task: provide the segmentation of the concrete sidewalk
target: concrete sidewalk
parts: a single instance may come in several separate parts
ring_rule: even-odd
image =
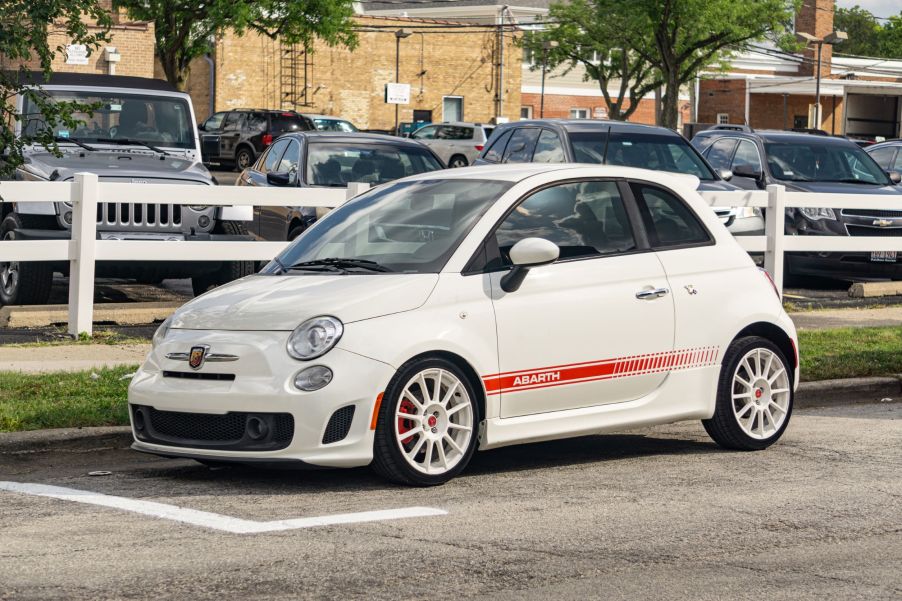
[[[860,308],[816,310],[800,312],[790,314],[797,328],[801,330],[828,329],[850,327],[871,327],[902,326],[902,306],[889,306],[878,308]]]

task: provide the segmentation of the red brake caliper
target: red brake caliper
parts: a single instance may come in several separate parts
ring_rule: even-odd
[[[401,436],[402,444],[405,445],[413,440],[413,435],[403,439],[404,434],[413,430],[416,425],[414,421],[402,418],[398,418],[398,432]],[[417,413],[415,405],[407,399],[402,399],[399,409],[399,413],[406,413],[414,415]]]

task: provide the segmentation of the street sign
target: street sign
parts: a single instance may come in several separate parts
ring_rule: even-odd
[[[410,104],[410,84],[396,83],[387,83],[385,86],[385,102],[389,104]]]
[[[88,61],[87,46],[82,44],[70,44],[66,46],[66,64],[73,65],[87,65]]]

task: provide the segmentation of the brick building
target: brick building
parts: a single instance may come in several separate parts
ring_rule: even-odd
[[[842,46],[823,45],[821,60],[821,116],[819,124],[815,122],[816,48],[813,44],[799,55],[787,54],[765,44],[759,44],[733,60],[728,74],[710,74],[702,78],[698,84],[697,121],[704,123],[743,123],[759,129],[818,128],[833,134],[841,134],[865,139],[888,138],[902,136],[902,61],[841,56]],[[821,39],[833,32],[833,0],[812,0],[802,5],[795,22],[795,31],[810,34]]]
[[[504,39],[502,54],[500,39],[493,32],[460,28],[460,24],[443,20],[360,16],[355,19],[360,44],[353,51],[316,42],[309,53],[299,46],[290,46],[252,32],[240,37],[228,34],[217,40],[212,58],[195,60],[192,66],[187,88],[193,99],[198,118],[203,119],[213,111],[244,107],[281,108],[343,116],[364,129],[390,129],[394,126],[395,108],[384,100],[384,84],[395,81],[396,51],[395,31],[403,29],[412,34],[398,42],[399,81],[411,85],[410,104],[400,106],[399,122],[413,122],[415,110],[419,119],[430,121],[457,120],[489,122],[497,117],[516,119],[519,114],[521,81],[520,52],[511,39]]]
[[[154,54],[155,32],[153,23],[130,21],[122,10],[112,10],[112,0],[105,0],[99,3],[110,11],[113,23],[109,33],[110,41],[95,49],[85,60],[79,60],[74,49],[71,56],[64,52],[58,52],[52,63],[52,69],[56,72],[65,72],[103,74],[112,74],[147,77],[154,77]],[[66,47],[70,41],[63,33],[52,32],[47,39],[51,48],[59,46]],[[19,65],[0,57],[0,69],[18,69]],[[24,66],[34,70],[40,70],[39,61],[34,60]],[[96,32],[97,28],[89,21],[89,31]]]

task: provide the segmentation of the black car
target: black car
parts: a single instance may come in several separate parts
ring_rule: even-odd
[[[229,165],[240,171],[248,167],[282,134],[291,132],[315,130],[315,124],[305,116],[293,111],[258,109],[238,109],[215,113],[198,126],[204,162]]]
[[[828,193],[898,195],[902,192],[894,183],[898,181],[898,174],[885,172],[870,155],[853,142],[845,138],[780,131],[735,132],[702,131],[691,141],[715,168],[732,170],[733,176],[731,182],[744,189],[763,189],[770,184],[785,185],[787,190],[824,194]],[[902,212],[851,207],[838,210],[823,208],[787,208],[786,235],[874,236],[902,236]],[[849,279],[864,277],[902,278],[902,266],[895,252],[859,252],[837,253],[801,252],[787,254],[787,272],[796,275],[821,275]]]
[[[883,170],[902,173],[902,139],[897,139],[874,144],[869,146],[865,150],[878,164]]]
[[[709,165],[683,136],[667,128],[618,121],[598,120],[570,120],[545,119],[519,121],[497,126],[474,165],[485,164],[529,162],[605,164],[634,167],[693,175],[700,179],[699,191],[720,191],[737,190],[727,180],[732,176],[727,172],[719,173]],[[758,209],[718,207],[713,210],[733,234],[763,234],[764,222]]]
[[[356,182],[378,185],[399,178],[445,168],[440,159],[427,147],[418,142],[396,137],[376,134],[329,132],[302,132],[283,135],[251,166],[241,173],[235,185],[243,186],[346,187],[349,183]],[[266,206],[254,208],[254,221],[248,228],[260,239],[276,241],[293,240],[318,218],[316,209],[309,207]]]

